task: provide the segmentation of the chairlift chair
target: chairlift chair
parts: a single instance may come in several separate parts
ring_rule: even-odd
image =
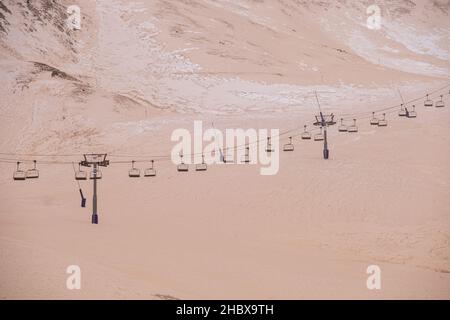
[[[429,94],[426,95],[427,98],[424,103],[424,106],[427,107],[433,107],[433,102],[430,98],[429,100]]]
[[[375,112],[373,112],[373,115],[370,121],[370,125],[374,125],[374,126],[379,124],[379,119],[375,117]]]
[[[348,131],[348,127],[344,124],[344,120],[345,119],[341,118],[341,123],[339,127],[338,126],[338,131],[341,132],[346,132]]]
[[[320,131],[320,133],[315,135],[314,137],[314,141],[324,141],[323,129],[321,126]]]
[[[37,169],[37,161],[35,160],[33,161],[34,165],[33,169],[30,169],[26,171],[26,178],[29,179],[35,179],[39,178],[39,171]]]
[[[223,163],[227,164],[228,163],[234,163],[234,156],[230,155],[229,154],[227,149],[225,155],[223,155]]]
[[[151,167],[146,169],[145,168],[144,175],[146,177],[155,177],[156,175],[156,170],[154,168],[154,160],[152,160],[151,163]]]
[[[140,171],[140,169],[136,168],[135,167],[135,162],[133,159],[132,163],[132,167],[129,171],[129,177],[132,178],[139,178],[141,174]]]
[[[207,164],[205,163],[205,159],[203,154],[202,157],[202,163],[196,165],[196,171],[207,171]]]
[[[181,162],[177,167],[178,172],[188,172],[189,170],[189,165],[185,164],[183,160],[183,155],[180,155],[181,159]]]
[[[387,114],[383,113],[383,118],[379,120],[378,125],[380,127],[387,127],[388,124],[386,119],[386,115]]]
[[[401,104],[401,108],[398,114],[401,117],[405,117],[407,116],[407,112],[408,112],[404,105],[405,104]]]
[[[230,155],[229,153],[229,149],[227,148],[223,149],[219,149],[221,162],[225,164],[230,163],[234,163],[234,155]]]
[[[289,137],[289,143],[284,145],[283,147],[283,151],[287,152],[291,152],[294,151],[293,137]]]
[[[83,171],[82,171],[81,167],[81,163],[79,163],[79,167],[78,171],[75,172],[75,180],[79,180],[77,181],[83,180],[87,180],[87,172]]]
[[[274,151],[274,150],[271,143],[271,138],[269,137],[268,136],[267,141],[266,152],[269,153],[275,152]]]
[[[308,131],[307,130],[307,125],[304,126],[304,131],[301,136],[302,140],[311,140],[312,137],[310,132]]]
[[[245,163],[247,164],[250,163],[249,149],[250,149],[247,145],[246,150],[246,152],[244,156],[243,157],[242,161],[240,162]]]
[[[413,105],[412,108],[412,110],[407,110],[407,117],[410,118],[415,118],[417,117],[417,113],[415,109],[415,105]]]
[[[348,132],[350,133],[354,133],[358,132],[358,128],[356,124],[356,119],[353,119],[354,122],[353,125],[349,126],[348,128]]]
[[[439,96],[442,98],[440,99],[442,100],[436,101],[435,107],[437,108],[441,108],[445,107],[445,104],[443,100],[443,95]]]
[[[17,162],[17,167],[13,174],[13,179],[17,181],[21,181],[26,180],[26,172],[20,169],[20,166],[21,162]]]

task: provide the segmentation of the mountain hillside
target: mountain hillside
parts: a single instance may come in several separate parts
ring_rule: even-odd
[[[117,133],[118,144],[126,140],[131,126],[156,128],[163,118],[200,114],[217,117],[266,115],[311,110],[311,90],[318,90],[325,105],[341,110],[364,106],[369,107],[376,103],[398,99],[394,87],[400,87],[406,96],[446,82],[449,77],[450,34],[449,1],[380,1],[381,29],[372,31],[367,25],[369,1],[338,1],[332,2],[289,0],[267,1],[233,0],[135,1],[47,0],[27,1],[1,0],[0,5],[0,37],[1,89],[2,144],[7,149],[31,150],[48,143],[50,149],[76,148],[81,145],[109,144],[98,137]],[[80,7],[82,28],[75,30],[69,29],[67,9],[74,4]],[[128,130],[118,134],[119,127]]]

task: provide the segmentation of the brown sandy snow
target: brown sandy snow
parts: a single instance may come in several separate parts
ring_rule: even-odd
[[[280,154],[280,172],[274,176],[260,176],[258,166],[211,166],[207,173],[178,174],[170,161],[157,162],[157,178],[130,180],[127,175],[130,163],[116,164],[103,170],[99,199],[100,226],[90,225],[91,182],[81,183],[88,198],[88,208],[80,209],[78,192],[71,164],[40,164],[41,178],[35,181],[13,182],[14,159],[79,162],[82,152],[107,152],[115,155],[142,155],[110,158],[114,161],[148,160],[150,155],[167,155],[171,150],[170,134],[174,128],[192,128],[194,120],[203,120],[206,128],[213,120],[218,128],[278,128],[282,131],[309,123],[316,108],[311,91],[318,90],[324,107],[338,115],[360,113],[400,103],[395,89],[399,87],[407,101],[449,83],[450,28],[449,1],[381,1],[384,28],[375,32],[365,27],[367,1],[262,1],[227,0],[153,1],[122,0],[28,1],[0,0],[0,63],[1,67],[0,106],[0,248],[0,298],[90,298],[185,299],[244,298],[266,299],[337,298],[450,298],[450,160],[449,97],[447,88],[446,109],[426,109],[418,102],[418,119],[400,119],[395,112],[388,115],[389,128],[372,128],[366,119],[358,121],[360,132],[354,135],[338,134],[334,127],[330,133],[332,160],[321,161],[321,144],[295,139],[296,152]],[[366,267],[375,264],[382,268],[382,291],[369,291],[366,287]],[[83,17],[81,30],[69,31],[65,23],[67,5],[79,4]],[[82,291],[65,289],[68,265],[80,265],[82,272]],[[41,157],[27,155],[60,155]]]

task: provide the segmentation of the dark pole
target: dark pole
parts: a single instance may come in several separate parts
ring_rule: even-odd
[[[327,124],[323,116],[322,112],[320,112],[321,119],[322,123],[322,127],[324,128],[324,144],[323,155],[325,160],[328,160],[329,158],[329,152],[327,138]]]
[[[93,173],[93,179],[94,177],[93,186],[93,209],[92,220],[92,224],[98,224],[97,204],[97,176],[98,164],[96,163],[94,164]]]
[[[327,125],[325,125],[324,130],[324,149],[323,151],[324,159],[327,160],[329,159],[329,152],[327,138]]]

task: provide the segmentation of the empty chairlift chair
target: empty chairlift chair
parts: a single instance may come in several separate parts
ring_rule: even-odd
[[[441,108],[445,107],[445,104],[443,100],[443,95],[439,96],[442,98],[440,99],[442,100],[436,101],[435,107],[437,108]]]
[[[224,163],[225,164],[229,163],[234,161],[234,159],[230,159],[230,157],[228,155],[228,151],[229,150],[225,149],[226,153],[224,154],[222,149],[219,148],[218,151],[219,149],[219,154],[220,162]],[[215,153],[214,154],[215,156]]]
[[[341,118],[341,123],[339,127],[338,126],[338,131],[341,132],[346,132],[348,131],[348,127],[344,124],[344,120],[345,119]]]
[[[152,160],[151,163],[151,167],[146,169],[145,168],[144,175],[146,177],[155,177],[156,175],[156,170],[154,168],[154,160]]]
[[[426,100],[424,102],[424,106],[427,107],[433,107],[433,102],[430,98],[429,100],[429,96],[427,93]]]
[[[234,156],[229,154],[229,150],[227,149],[225,149],[225,155],[223,155],[223,163],[227,164],[228,163],[234,163],[235,159],[234,160]]]
[[[203,154],[202,157],[202,163],[196,165],[196,171],[207,171],[207,164],[205,163],[205,159]]]
[[[407,117],[410,118],[415,118],[417,117],[417,113],[415,107],[415,105],[413,105],[412,108],[412,110],[408,110],[407,108]]]
[[[301,136],[302,140],[311,140],[312,137],[310,132],[307,129],[307,125],[304,126],[304,131]]]
[[[33,162],[34,166],[33,169],[30,169],[26,171],[26,178],[29,179],[35,179],[39,178],[39,171],[37,169],[37,162],[35,159]]]
[[[21,162],[17,162],[17,166],[16,169],[13,174],[13,179],[17,181],[21,181],[26,180],[26,172],[20,169],[20,166]]]
[[[274,150],[271,143],[271,138],[269,137],[268,136],[267,141],[266,152],[269,153],[275,152],[274,151]]]
[[[82,170],[81,167],[81,163],[79,163],[79,167],[78,171],[75,172],[75,180],[79,181],[83,180],[87,180],[87,172]]]
[[[129,177],[132,178],[139,178],[141,174],[140,171],[140,169],[136,168],[135,167],[135,161],[132,161],[132,167],[129,171]]]
[[[294,151],[293,137],[289,137],[289,143],[284,145],[283,147],[283,151],[287,152],[291,152]]]
[[[320,133],[316,134],[314,137],[314,141],[324,141],[324,138],[323,129],[321,126],[320,131]]]
[[[383,118],[379,120],[378,125],[380,127],[387,127],[388,124],[386,119],[386,115],[387,114],[383,113]]]
[[[407,110],[404,105],[405,104],[401,104],[401,108],[398,114],[401,117],[406,117],[407,115]]]
[[[353,125],[349,126],[348,128],[348,132],[350,133],[354,133],[358,132],[358,128],[356,124],[356,119],[353,119]]]
[[[245,150],[245,155],[243,157],[242,161],[240,162],[245,163],[247,164],[250,163],[249,149],[251,149],[247,146]]]
[[[379,120],[380,119],[376,118],[375,113],[374,111],[371,119],[370,122],[371,125],[378,126],[379,122]]]
[[[181,159],[181,163],[177,166],[177,171],[180,172],[188,172],[189,170],[189,165],[185,164],[183,160],[183,155],[180,155]]]

